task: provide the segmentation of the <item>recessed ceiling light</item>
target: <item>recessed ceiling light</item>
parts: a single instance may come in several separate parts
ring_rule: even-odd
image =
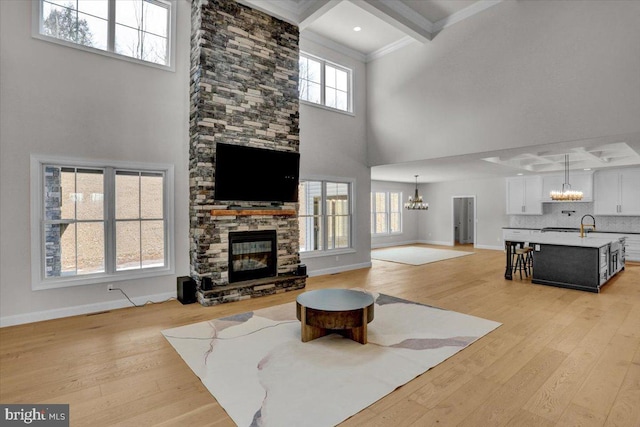
[[[522,173],[517,173],[518,176],[522,176],[524,174]]]
[[[590,171],[592,169],[590,168],[585,168],[582,170],[586,171]]]
[[[362,28],[358,26],[357,26],[353,28],[353,31],[357,32],[361,31]]]

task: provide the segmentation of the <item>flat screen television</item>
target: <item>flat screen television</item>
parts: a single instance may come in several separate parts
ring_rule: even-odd
[[[299,165],[300,157],[299,153],[273,150],[221,143],[217,143],[215,157],[215,177],[214,200],[221,201],[270,202],[276,204],[287,202],[297,202],[298,198]]]

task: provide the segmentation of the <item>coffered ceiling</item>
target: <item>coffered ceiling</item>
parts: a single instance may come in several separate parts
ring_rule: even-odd
[[[438,34],[453,25],[464,25],[464,20],[489,9],[504,0],[236,0],[239,2],[299,26],[301,30],[301,37],[337,51],[364,62],[368,62],[411,43],[438,43]],[[378,166],[371,167],[372,179],[414,183],[414,175],[418,174],[420,183],[482,178],[562,171],[564,167],[564,154],[570,154],[570,170],[597,169],[640,164],[640,134],[580,141],[472,154]]]
[[[443,29],[501,2],[503,0],[237,0],[241,3],[266,12],[300,27],[302,36],[364,61],[369,61],[412,42],[429,42]],[[359,27],[360,31],[354,31],[354,27]]]

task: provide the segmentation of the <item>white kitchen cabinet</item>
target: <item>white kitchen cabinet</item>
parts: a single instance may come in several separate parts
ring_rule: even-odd
[[[511,236],[512,238],[515,236],[521,237],[523,241],[527,242],[530,238],[526,236],[536,235],[540,233],[540,229],[525,229],[507,228],[503,228],[502,232],[503,242],[503,247],[507,236]]]
[[[626,251],[626,260],[629,261],[640,262],[640,234],[627,234],[626,237],[625,247]]]
[[[591,232],[587,234],[587,238],[592,237],[603,238],[612,237],[617,238],[624,237],[626,238],[625,245],[625,249],[626,261],[640,262],[640,234],[611,233],[597,232]]]
[[[542,215],[542,176],[522,176],[516,177],[506,178],[506,213],[510,215]]]
[[[594,179],[594,215],[600,215],[633,216],[640,215],[640,168],[625,168],[627,169],[605,170],[596,172]]]
[[[583,197],[580,202],[593,202],[593,172],[583,171],[585,172],[576,172],[570,174],[569,184],[571,185],[571,189],[575,191],[580,191],[583,193]],[[565,201],[552,201],[550,195],[551,191],[561,191],[565,179],[564,174],[543,175],[542,201],[544,202],[563,203]]]

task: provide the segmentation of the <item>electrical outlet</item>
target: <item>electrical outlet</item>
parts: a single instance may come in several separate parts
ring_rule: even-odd
[[[113,284],[109,284],[107,288],[107,291],[110,292],[113,290]]]

